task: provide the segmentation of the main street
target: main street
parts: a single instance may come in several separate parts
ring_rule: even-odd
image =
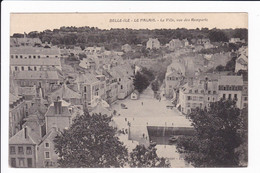
[[[191,127],[191,122],[175,108],[170,109],[165,106],[172,105],[170,101],[165,99],[163,96],[161,100],[155,99],[153,92],[149,86],[140,96],[138,100],[131,100],[129,97],[124,100],[119,100],[111,106],[111,110],[116,110],[117,114],[113,119],[116,125],[119,130],[124,130],[130,131],[130,135],[127,134],[119,136],[120,140],[127,146],[130,151],[138,144],[143,144],[147,146],[149,145],[149,136],[147,130],[147,126],[176,127]],[[176,147],[173,145],[156,145],[158,156],[167,158],[170,160],[172,167],[186,167],[188,166],[176,151]],[[127,107],[127,109],[122,109],[120,104],[125,104]],[[130,123],[130,128],[128,127]]]

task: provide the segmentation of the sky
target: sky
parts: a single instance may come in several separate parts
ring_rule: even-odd
[[[210,28],[208,29],[215,28],[225,29],[234,28],[248,28],[248,17],[247,13],[12,13],[10,16],[10,34],[13,35],[13,33],[28,33],[32,31],[43,31],[47,29],[51,30],[60,28],[62,26],[74,26],[79,27],[84,26],[97,27],[101,29],[120,28],[145,29],[159,29],[163,28],[170,29],[182,28],[193,29],[205,27]],[[199,21],[196,19],[202,19]]]

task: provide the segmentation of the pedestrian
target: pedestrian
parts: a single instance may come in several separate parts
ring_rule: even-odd
[[[134,117],[133,120],[134,122]]]
[[[147,141],[147,137],[146,135],[146,139]]]
[[[142,105],[143,107],[143,103],[142,101]]]
[[[145,135],[143,132],[143,137],[144,139]]]
[[[125,121],[127,121],[127,118],[125,118]]]

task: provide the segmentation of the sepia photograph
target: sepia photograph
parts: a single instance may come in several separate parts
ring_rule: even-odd
[[[248,167],[248,13],[243,13],[10,13],[9,122],[8,160],[10,168],[149,168],[244,167]]]

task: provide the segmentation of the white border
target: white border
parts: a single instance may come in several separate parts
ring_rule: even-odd
[[[170,172],[174,171],[181,172],[215,172],[260,172],[260,164],[259,160],[260,150],[259,134],[260,130],[259,119],[260,114],[258,110],[260,94],[258,87],[259,87],[259,76],[260,58],[258,49],[260,41],[260,2],[179,2],[136,2],[138,1],[130,2],[129,1],[123,2],[113,1],[115,2],[103,2],[99,1],[95,2],[81,2],[83,1],[70,2],[66,1],[62,2],[41,2],[43,1],[31,2],[25,1],[23,2],[5,1],[2,2],[1,19],[1,27],[2,31],[1,36],[1,95],[1,156],[1,172],[9,173],[10,172],[44,172],[49,171],[62,172],[69,172],[73,171],[82,172],[122,172],[138,171],[136,172],[147,171],[151,171]],[[224,168],[215,169],[197,169],[183,169],[185,168],[163,169],[158,170],[156,169],[49,169],[14,169],[8,168],[8,118],[9,114],[8,110],[9,106],[9,87],[9,40],[10,12],[248,12],[249,20],[249,102],[249,168],[223,169]]]

